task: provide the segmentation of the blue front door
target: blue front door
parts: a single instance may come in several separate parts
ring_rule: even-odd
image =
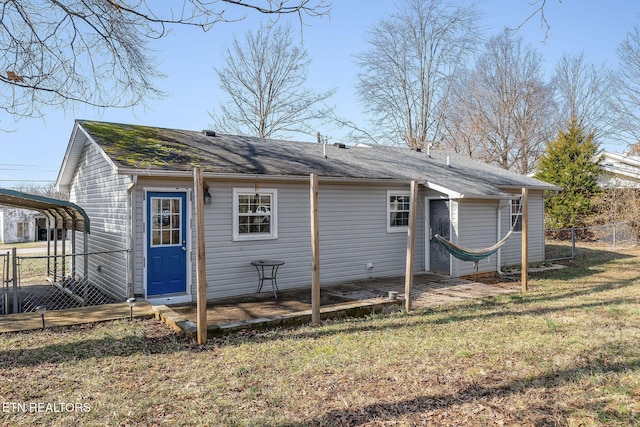
[[[147,198],[147,297],[153,296],[180,293],[186,293],[187,256],[186,225],[186,194],[182,192],[148,192]]]

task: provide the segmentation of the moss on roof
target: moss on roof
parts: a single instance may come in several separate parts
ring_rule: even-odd
[[[177,131],[153,127],[99,122],[83,122],[82,126],[87,130],[96,143],[98,143],[113,160],[124,166],[144,169],[149,167],[154,169],[168,167],[181,169],[180,165],[186,169],[202,164],[204,159],[199,156],[190,146],[181,141]]]

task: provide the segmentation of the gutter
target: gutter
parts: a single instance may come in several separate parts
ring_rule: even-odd
[[[246,181],[275,181],[302,182],[309,183],[309,175],[275,175],[261,174],[223,173],[203,172],[203,179],[207,180]],[[138,169],[118,168],[117,173],[121,175],[136,175],[140,177],[169,178],[176,178],[193,179],[193,171],[187,171],[145,170]],[[410,185],[411,179],[395,178],[369,178],[347,177],[327,177],[319,176],[319,182],[351,183],[368,184],[372,183],[377,184],[397,184]]]
[[[500,205],[498,202],[497,213],[497,241],[500,241],[501,237],[501,216],[502,218]],[[497,257],[497,262],[496,271],[498,275],[502,275],[504,274],[501,269],[501,252],[502,248],[499,248],[496,255]]]

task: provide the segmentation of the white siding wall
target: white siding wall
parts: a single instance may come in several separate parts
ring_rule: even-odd
[[[28,242],[36,241],[36,217],[39,213],[35,211],[16,208],[4,208],[0,210],[0,241],[5,244]],[[23,223],[23,232],[27,235],[18,236],[18,223]]]
[[[88,144],[84,150],[70,188],[70,201],[82,207],[89,217],[91,230],[88,240],[88,248],[84,248],[82,234],[77,235],[77,252],[91,252],[118,251],[127,249],[127,231],[129,218],[127,207],[127,187],[131,181],[129,177],[117,175],[113,168],[93,145]],[[122,253],[114,254],[89,255],[89,279],[92,283],[100,285],[115,298],[122,299],[128,297],[128,264],[126,255]],[[82,272],[82,267],[75,271]],[[82,258],[78,258],[79,264]]]

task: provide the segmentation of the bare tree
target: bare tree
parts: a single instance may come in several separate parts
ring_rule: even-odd
[[[522,46],[522,38],[515,38],[510,31],[506,30],[487,41],[484,52],[471,72],[462,75],[455,85],[454,97],[447,116],[446,127],[447,131],[446,146],[457,151],[463,151],[472,156],[507,169],[514,169],[522,174],[534,170],[538,157],[557,129],[557,108],[553,100],[553,87],[544,81],[541,68],[542,62],[540,55],[533,48]],[[466,142],[462,147],[460,141]]]
[[[149,53],[147,42],[167,36],[171,28],[177,25],[194,26],[206,31],[218,23],[242,20],[246,12],[253,11],[277,17],[283,14],[296,14],[302,22],[303,18],[328,14],[330,9],[325,0],[186,0],[171,2],[149,2],[145,0],[7,0],[0,3],[0,108],[15,117],[39,116],[44,105],[63,106],[77,102],[99,107],[123,107],[135,105],[147,97],[159,96],[161,92],[153,83],[159,75],[154,59]]]
[[[25,193],[39,196],[43,196],[60,200],[68,201],[69,197],[68,193],[60,192],[55,189],[55,183],[53,182],[42,184],[43,185],[22,183],[14,187],[15,190]]]
[[[618,125],[627,139],[630,143],[632,150],[636,152],[640,152],[634,145],[640,145],[640,27],[636,26],[628,33],[626,38],[619,46],[617,51],[619,60],[619,90],[616,91],[616,112],[619,120]]]
[[[612,136],[616,131],[612,103],[616,85],[616,81],[612,72],[603,65],[599,68],[592,64],[586,64],[583,53],[574,57],[566,53],[561,58],[555,68],[554,84],[556,92],[556,99],[560,109],[561,121],[566,124],[575,119],[578,125],[582,127],[586,133],[593,133],[596,139]]]
[[[547,18],[546,11],[547,4],[547,0],[533,0],[528,3],[534,9],[513,31],[518,31],[528,22],[537,17],[539,18],[539,23],[541,29],[542,27],[545,31],[545,40],[550,36],[551,26]],[[559,3],[562,3],[562,0],[558,0]]]
[[[478,13],[474,5],[456,5],[440,0],[406,0],[401,3],[397,12],[370,29],[367,36],[368,50],[358,55],[356,63],[361,68],[356,90],[366,110],[372,117],[370,130],[363,130],[350,123],[353,137],[371,139],[378,143],[397,144],[405,143],[411,148],[421,148],[431,142],[437,143],[441,137],[444,114],[450,94],[453,77],[470,58],[479,39],[477,23]]]
[[[262,138],[277,137],[286,137],[293,133],[315,134],[312,124],[317,120],[322,120],[330,114],[331,108],[326,106],[325,101],[334,94],[334,89],[319,94],[304,87],[310,61],[304,48],[293,40],[291,26],[267,26],[255,31],[249,30],[242,41],[235,36],[232,45],[224,51],[225,68],[216,69],[221,89],[227,93],[229,98],[220,102],[217,112],[210,113],[214,128],[224,132],[257,136]]]

